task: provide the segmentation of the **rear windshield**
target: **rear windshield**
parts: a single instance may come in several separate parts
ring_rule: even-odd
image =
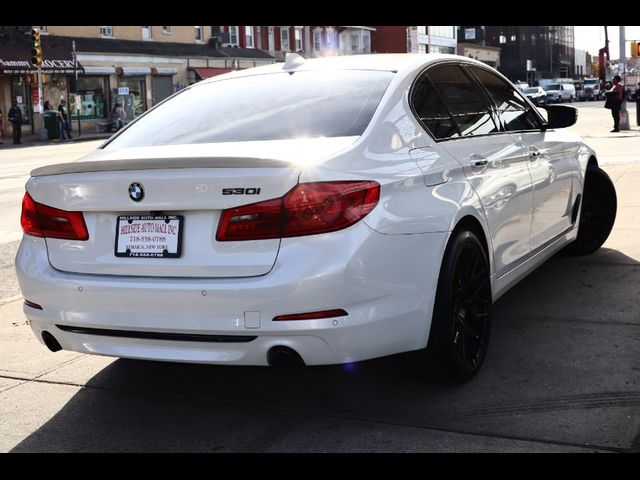
[[[302,137],[333,137],[361,135],[368,124],[393,76],[393,72],[379,71],[302,71],[293,73],[286,72],[237,78],[197,85],[181,93],[148,113],[110,143],[106,148],[183,144],[291,139]]]

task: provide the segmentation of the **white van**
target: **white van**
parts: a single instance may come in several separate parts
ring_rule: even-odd
[[[560,103],[564,101],[573,102],[576,97],[576,93],[575,86],[569,83],[549,83],[543,87],[546,92],[546,99],[547,103],[553,103],[555,102]]]

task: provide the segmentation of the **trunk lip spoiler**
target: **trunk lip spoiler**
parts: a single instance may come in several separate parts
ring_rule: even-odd
[[[269,159],[253,157],[230,157],[183,158],[133,158],[113,160],[84,161],[71,163],[59,163],[36,168],[29,173],[33,177],[72,173],[80,173],[114,171],[143,170],[187,168],[284,168],[288,167],[293,168],[297,166],[286,160]]]

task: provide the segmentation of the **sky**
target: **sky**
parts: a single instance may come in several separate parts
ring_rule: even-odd
[[[592,56],[597,56],[599,49],[605,46],[604,26],[575,26],[574,34],[575,36],[575,48],[588,51]],[[615,59],[619,58],[619,26],[608,26],[608,31],[610,58]],[[630,57],[630,40],[636,40],[640,41],[640,26],[625,26],[625,39],[626,37],[625,52],[626,56]]]

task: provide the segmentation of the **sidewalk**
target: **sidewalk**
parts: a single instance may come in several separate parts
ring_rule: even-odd
[[[77,135],[77,129],[72,132],[73,138],[62,142],[58,139],[50,140],[51,139],[40,140],[37,133],[35,134],[30,133],[30,129],[28,126],[23,128],[21,139],[22,143],[20,144],[13,144],[13,139],[11,129],[5,130],[5,134],[2,139],[5,143],[0,146],[0,151],[7,149],[11,149],[24,148],[36,146],[62,144],[103,139],[109,139],[114,133],[109,133],[83,132],[82,135]]]

